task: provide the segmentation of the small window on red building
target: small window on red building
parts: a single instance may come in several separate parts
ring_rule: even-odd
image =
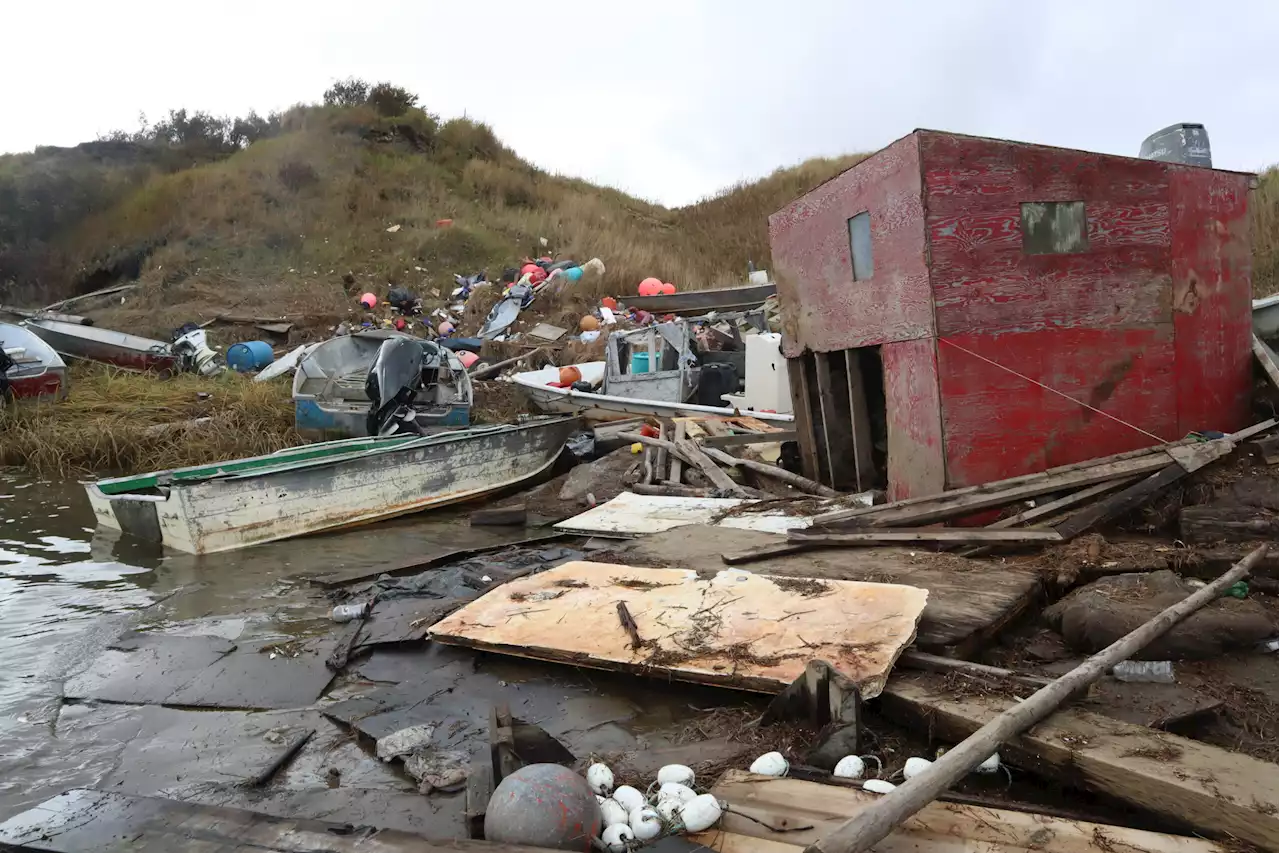
[[[869,212],[863,212],[848,219],[848,227],[854,280],[859,281],[871,279],[874,270],[870,229]]]
[[[1024,252],[1028,254],[1048,254],[1084,252],[1088,249],[1087,226],[1084,201],[1068,201],[1064,202],[1027,202],[1021,204],[1021,225]]]

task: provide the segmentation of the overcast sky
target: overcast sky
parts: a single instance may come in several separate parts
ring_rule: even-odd
[[[334,79],[352,76],[396,82],[419,94],[424,105],[445,117],[465,114],[490,123],[509,146],[541,167],[611,185],[669,205],[687,204],[739,180],[753,179],[812,156],[874,150],[920,126],[1133,156],[1147,134],[1177,121],[1201,122],[1209,129],[1215,166],[1248,170],[1277,161],[1280,147],[1280,24],[1277,0],[1006,2],[875,2],[796,0],[700,2],[452,2],[227,0],[214,4],[132,2],[44,3],[7,0],[3,10],[5,80],[0,86],[0,151],[26,151],[40,144],[71,145],[180,106],[223,114],[262,113],[318,98]]]

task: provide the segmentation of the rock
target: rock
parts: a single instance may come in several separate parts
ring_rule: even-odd
[[[1122,574],[1103,578],[1078,589],[1044,611],[1044,619],[1061,634],[1068,647],[1087,653],[1097,652],[1193,592],[1193,588],[1172,571],[1162,570],[1148,573]],[[1142,660],[1178,660],[1211,658],[1235,648],[1251,648],[1260,641],[1274,635],[1275,629],[1265,610],[1255,601],[1228,597],[1218,599],[1186,619],[1133,657]]]
[[[636,458],[628,448],[620,448],[592,462],[579,465],[572,470],[561,489],[558,499],[582,504],[588,494],[594,495],[596,503],[603,503],[614,498],[626,490],[624,475]]]

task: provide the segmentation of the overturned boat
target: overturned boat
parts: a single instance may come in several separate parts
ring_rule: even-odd
[[[60,400],[67,395],[66,365],[63,360],[47,343],[24,327],[0,322],[0,407],[6,398],[23,399]]]
[[[294,376],[295,425],[300,434],[310,438],[336,439],[368,436],[371,399],[368,393],[368,377],[383,344],[389,341],[413,342],[421,348],[421,382],[411,400],[403,401],[412,407],[416,422],[422,428],[466,426],[469,422],[472,399],[472,386],[466,370],[456,353],[420,338],[389,330],[369,330],[334,338],[319,345],[300,360]]]
[[[790,392],[785,362],[779,350],[780,335],[767,331],[762,311],[692,319],[682,319],[609,335],[605,360],[576,364],[581,379],[567,386],[561,383],[559,366],[524,372],[511,377],[528,399],[541,411],[579,414],[590,420],[607,420],[638,416],[677,417],[750,415],[770,423],[792,423]],[[740,332],[739,321],[750,330],[745,335]]]
[[[99,525],[193,554],[219,552],[310,533],[358,525],[472,499],[520,484],[550,469],[570,435],[581,425],[577,418],[538,418],[522,424],[479,427],[427,436],[400,436],[343,440],[302,446],[263,456],[86,483],[85,489]]]

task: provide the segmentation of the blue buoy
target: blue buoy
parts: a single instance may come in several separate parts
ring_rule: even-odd
[[[272,363],[274,356],[271,345],[263,341],[249,341],[235,344],[228,348],[225,358],[227,365],[238,372],[251,372],[256,371]]]

